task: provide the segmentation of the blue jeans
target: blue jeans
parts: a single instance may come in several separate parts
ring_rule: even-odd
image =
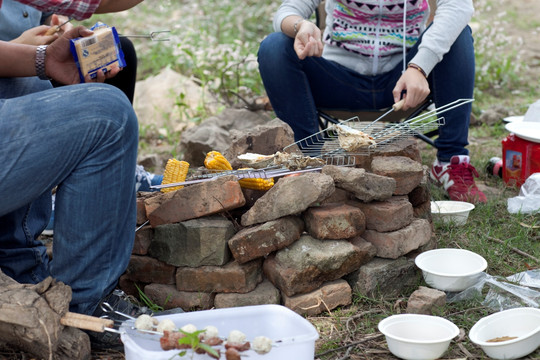
[[[310,57],[300,61],[293,49],[293,39],[279,32],[271,34],[262,41],[258,54],[259,69],[266,91],[277,117],[289,124],[295,133],[295,142],[319,132],[317,109],[330,109],[352,111],[372,111],[390,107],[393,103],[392,91],[402,72],[402,62],[398,63],[392,71],[374,76],[363,75],[324,58]],[[472,98],[474,85],[475,64],[473,42],[470,28],[466,27],[462,32],[449,51],[430,73],[428,80],[435,106],[439,107],[461,98]],[[468,155],[468,130],[472,105],[466,104],[444,113],[445,125],[440,128],[439,135],[435,142],[438,151],[437,155],[440,161],[448,161],[454,155]],[[407,63],[416,54],[419,41],[407,54]]]
[[[50,276],[70,286],[73,292],[69,310],[81,313],[92,314],[100,300],[111,292],[128,264],[133,244],[136,221],[134,179],[138,141],[138,126],[136,116],[126,96],[117,88],[104,84],[82,84],[52,89],[50,83],[35,78],[1,79],[0,80],[0,163],[2,167],[0,174],[0,270],[21,283],[36,283]],[[55,212],[53,259],[49,262],[45,247],[37,238],[48,222],[51,210],[51,190],[57,185]]]

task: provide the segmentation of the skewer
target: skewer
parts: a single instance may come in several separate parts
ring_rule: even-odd
[[[63,23],[56,26],[53,26],[48,29],[45,33],[46,36],[48,36],[52,35],[61,30],[62,27],[73,20],[73,18],[69,18],[68,20]]]
[[[170,33],[170,30],[162,30],[160,31],[153,31],[146,35],[120,35],[121,37],[140,38],[147,38],[152,40],[153,41],[168,41],[171,39],[167,38],[159,38],[160,34],[165,33]]]
[[[99,318],[87,315],[69,312],[60,319],[60,323],[65,326],[75,327],[81,329],[89,330],[97,332],[102,332],[107,330],[111,328],[114,324],[113,320]]]

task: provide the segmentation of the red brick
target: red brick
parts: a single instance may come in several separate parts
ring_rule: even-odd
[[[137,255],[147,255],[149,246],[152,241],[153,237],[153,229],[149,226],[145,226],[137,231],[135,234],[135,240],[132,252],[132,254]]]
[[[362,211],[355,207],[343,204],[330,204],[322,206],[309,208],[304,214],[304,218],[306,225],[306,231],[313,237],[319,239],[334,239],[332,240],[348,239],[360,235],[364,232],[366,224],[366,219]]]
[[[132,255],[125,273],[124,273],[128,279],[139,282],[148,283],[174,284],[175,280],[175,273],[176,269],[174,266],[168,265],[154,258],[147,256],[140,256]]]
[[[158,225],[171,223],[175,223],[219,213],[241,207],[245,204],[246,201],[236,177],[230,176],[226,176],[218,179],[184,187],[176,191],[159,195],[146,200],[147,215],[153,228]]]
[[[211,293],[178,291],[174,285],[156,284],[148,284],[144,289],[145,294],[156,304],[166,309],[180,308],[187,311],[211,309],[214,304],[214,299],[215,295]]]
[[[366,203],[355,201],[354,200],[347,203],[361,209],[365,216],[365,225],[367,229],[374,230],[381,232],[386,232],[398,230],[410,224],[413,219],[413,208],[407,197],[401,196],[399,197],[395,196],[385,201],[377,201]]]
[[[203,266],[195,268],[185,267],[178,267],[176,275],[176,286],[179,291],[204,292],[246,293],[252,291],[262,280],[262,260],[254,260],[244,264],[240,264],[235,261],[229,263],[222,267],[214,266]]]

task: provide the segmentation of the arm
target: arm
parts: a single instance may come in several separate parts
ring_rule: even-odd
[[[29,5],[43,12],[52,12],[74,18],[78,20],[83,20],[89,18],[92,14],[97,13],[115,12],[130,9],[144,0],[61,0],[16,0],[22,3]]]
[[[79,79],[78,70],[70,51],[70,39],[91,35],[93,32],[81,26],[80,26],[68,32],[47,47],[45,61],[45,71],[48,76],[64,84],[72,84],[79,83]],[[35,64],[36,56],[36,46],[0,41],[0,77],[23,77],[36,76],[36,68]],[[106,79],[116,75],[121,70],[117,68],[105,75],[102,73],[98,73],[98,81],[102,82]]]
[[[320,0],[285,0],[276,13],[274,19],[274,27],[276,31],[280,31],[290,37],[295,39],[294,43],[294,47],[299,59],[304,59],[309,56],[322,56],[323,45],[321,39],[321,30],[313,23],[305,19],[309,18],[319,4]]]

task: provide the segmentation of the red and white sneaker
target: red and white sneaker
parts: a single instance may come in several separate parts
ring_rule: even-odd
[[[450,199],[456,201],[464,201],[474,203],[486,203],[487,201],[485,194],[479,190],[475,183],[474,178],[479,176],[478,172],[470,163],[469,155],[457,155],[452,157],[449,164],[442,164],[437,160],[433,165],[430,172],[430,177],[440,185],[442,185],[447,192]]]

